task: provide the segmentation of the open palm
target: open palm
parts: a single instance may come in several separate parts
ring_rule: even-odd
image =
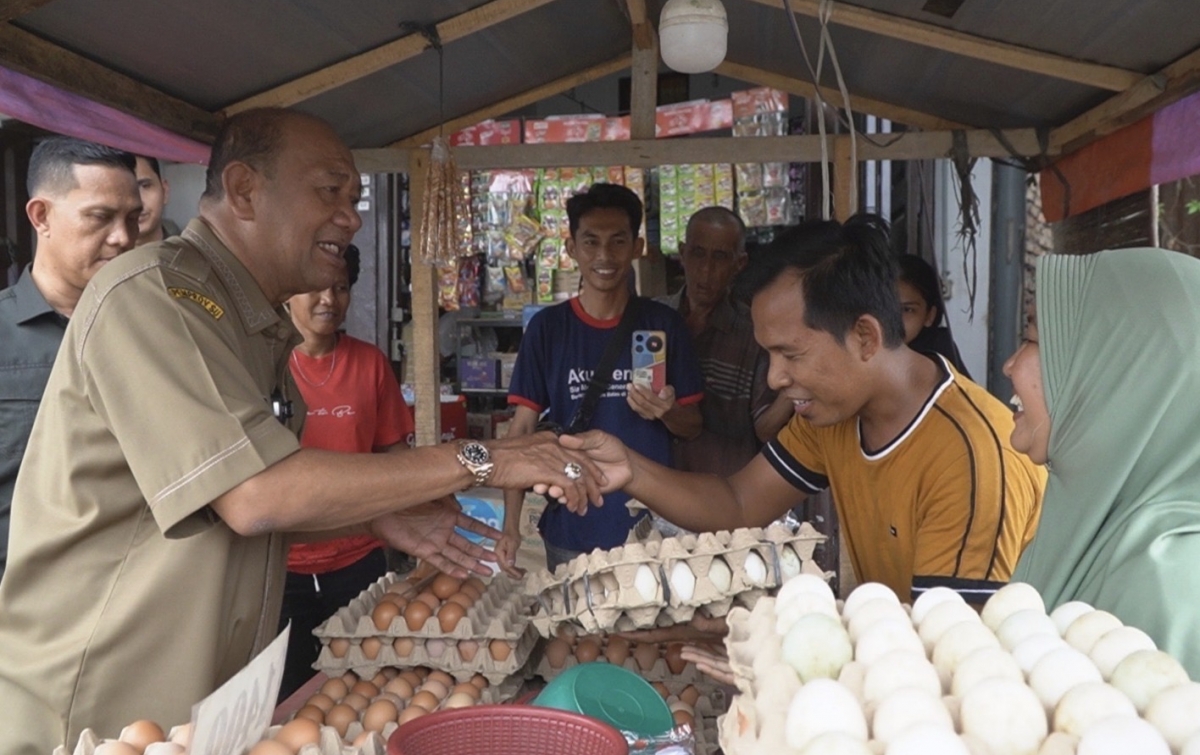
[[[499,539],[502,533],[462,513],[458,503],[451,495],[441,499],[382,516],[372,521],[371,528],[374,534],[393,547],[408,553],[451,575],[462,578],[472,572],[489,576],[493,571],[482,562],[495,560],[495,554],[468,540],[455,530],[459,527],[488,538]]]

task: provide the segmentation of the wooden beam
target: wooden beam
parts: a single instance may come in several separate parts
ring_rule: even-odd
[[[625,0],[625,5],[629,15],[634,44],[637,49],[646,49],[653,45],[657,48],[657,40],[652,21],[648,16],[645,0]]]
[[[226,107],[223,112],[228,115],[256,107],[276,106],[283,107],[290,106],[397,64],[418,55],[430,46],[429,41],[419,33],[413,33],[342,61],[293,80]],[[492,0],[492,1],[437,24],[436,31],[442,44],[446,44],[544,5],[553,0]]]
[[[555,144],[530,144],[456,148],[455,157],[458,168],[463,170],[537,168],[588,165],[627,165],[641,167],[673,164],[763,162],[819,162],[824,158],[820,136],[802,135],[740,139],[720,137]],[[874,135],[875,143],[860,137],[857,144],[857,160],[912,160],[947,158],[953,147],[953,131],[921,132]],[[360,170],[367,172],[402,172],[411,167],[410,151],[403,149],[355,150],[355,158]],[[985,158],[1014,156],[992,131],[974,130],[966,132],[969,156]],[[1042,154],[1037,133],[1033,128],[999,132],[1020,157],[1034,157]]]
[[[442,128],[434,126],[391,143],[388,148],[413,147],[428,143],[441,131],[447,134],[492,118],[498,117],[590,82],[629,68],[631,59],[630,55],[626,54],[614,59],[539,86],[462,116],[447,121]]]
[[[656,135],[657,109],[657,90],[659,63],[659,51],[657,35],[647,23],[642,28],[649,28],[649,44],[643,48],[638,42],[636,32],[634,46],[632,51],[630,111],[631,121],[631,138],[636,139],[654,139]]]
[[[0,25],[0,64],[20,73],[39,79],[59,88],[111,107],[172,131],[207,143],[211,143],[219,124],[218,118],[208,112],[42,39],[7,23]]]
[[[840,222],[844,222],[858,211],[858,165],[851,147],[851,139],[849,135],[842,135],[834,138],[833,143],[833,192],[834,218]]]
[[[910,19],[839,2],[832,5],[830,22],[975,59],[1110,91],[1122,91],[1137,83],[1144,74],[1111,66],[1096,64],[998,41]],[[820,3],[816,0],[790,0],[791,9],[800,15],[818,18]],[[752,0],[761,4],[784,9],[783,0]]]
[[[816,87],[810,82],[732,61],[726,60],[714,70],[718,74],[760,86],[773,87],[797,96],[814,99],[818,90],[823,99],[831,105],[839,108],[843,107],[843,98],[839,89],[827,87]],[[970,128],[970,126],[893,104],[858,96],[852,93],[850,97],[851,105],[854,111],[877,116],[913,127],[932,131]]]
[[[437,337],[438,315],[436,269],[414,259],[424,230],[420,219],[424,217],[424,203],[426,199],[426,173],[429,162],[429,153],[423,150],[415,150],[412,156],[409,178],[409,198],[411,218],[410,241],[414,256],[411,266],[411,296],[413,339],[413,375],[416,399],[415,414],[416,445],[421,446],[438,444],[441,438],[440,417],[440,350]]]
[[[1051,132],[1050,143],[1052,147],[1065,153],[1073,152],[1102,137],[1134,123],[1164,107],[1200,90],[1200,48],[1172,63],[1156,74],[1144,78],[1126,91],[1111,98]]]
[[[0,0],[0,23],[6,22],[12,20],[17,19],[49,3],[52,0]]]

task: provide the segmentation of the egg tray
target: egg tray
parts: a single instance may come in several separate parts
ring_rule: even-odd
[[[715,716],[700,714],[698,710],[694,716],[693,732],[695,739],[695,755],[713,755],[721,749],[719,741],[718,720]]]
[[[662,654],[664,648],[660,647],[660,654],[649,669],[643,669],[637,662],[631,653],[621,666],[650,682],[663,682],[671,690],[671,684],[678,684],[680,689],[689,685],[696,686],[704,695],[717,689],[711,679],[700,672],[693,663],[687,663],[679,673],[671,673]],[[566,656],[561,666],[555,669],[544,654],[545,643],[543,643],[533,661],[532,672],[548,682],[581,663],[574,654],[574,645],[571,653]],[[608,663],[602,651],[596,662]]]
[[[517,640],[523,636],[530,621],[530,607],[534,601],[527,594],[523,580],[516,580],[499,573],[488,582],[485,591],[450,632],[442,632],[435,610],[418,631],[409,630],[402,615],[395,617],[386,630],[378,630],[372,618],[372,613],[383,595],[392,584],[401,581],[394,572],[381,578],[314,630],[314,634],[324,642],[337,638],[354,640],[374,636],[391,639],[399,637],[453,639],[502,639]],[[414,588],[420,591],[425,584],[419,582]]]
[[[352,640],[347,653],[340,658],[334,656],[326,640],[313,667],[328,674],[338,674],[350,669],[360,676],[373,677],[381,668],[424,666],[449,673],[458,681],[465,681],[475,674],[481,674],[493,685],[498,685],[524,666],[538,640],[538,634],[528,625],[517,640],[506,638],[495,638],[512,644],[513,648],[508,658],[501,662],[494,660],[485,642],[481,643],[472,661],[463,660],[456,643],[447,643],[442,655],[431,657],[426,646],[429,640],[417,642],[408,657],[398,657],[392,643],[395,638],[386,638],[375,658],[369,658],[362,652],[361,639]]]
[[[365,743],[358,747],[345,743],[357,737],[363,730],[360,722],[354,722],[348,727],[346,742],[341,738],[333,727],[321,725],[319,744],[306,744],[297,751],[297,755],[387,755],[386,741],[399,725],[393,722],[384,727],[383,733],[370,736]],[[53,751],[53,755],[94,755],[96,750],[105,740],[99,737],[90,729],[84,729],[81,733],[74,749],[69,750],[61,744]],[[276,725],[268,728],[262,739],[271,739],[282,726]]]

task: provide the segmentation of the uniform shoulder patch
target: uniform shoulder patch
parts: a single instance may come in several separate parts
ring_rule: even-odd
[[[215,319],[218,320],[222,318],[224,314],[223,308],[210,298],[196,291],[180,287],[169,287],[167,289],[171,296],[177,299],[185,298],[198,304]]]

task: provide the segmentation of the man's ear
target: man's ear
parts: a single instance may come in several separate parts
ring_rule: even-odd
[[[644,237],[638,236],[634,241],[634,259],[644,256],[646,250]]]
[[[865,314],[859,317],[851,330],[850,337],[852,343],[862,361],[867,361],[884,349],[884,339],[883,328],[879,320],[873,316]]]
[[[235,217],[241,220],[254,220],[255,216],[254,198],[262,182],[262,175],[245,163],[238,161],[234,161],[226,166],[222,174],[222,182],[227,202]]]
[[[160,180],[163,188],[163,203],[164,207],[169,203],[170,195],[170,184],[165,178]]]
[[[27,216],[37,235],[42,236],[48,236],[50,232],[50,228],[48,217],[51,207],[51,201],[43,197],[33,197],[27,202],[26,209]]]

